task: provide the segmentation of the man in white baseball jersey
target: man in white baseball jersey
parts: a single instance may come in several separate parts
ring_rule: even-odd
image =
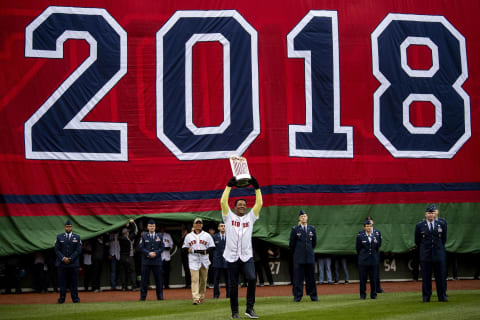
[[[203,224],[202,219],[197,217],[194,221],[193,226],[193,231],[186,235],[182,249],[188,251],[189,266],[191,275],[191,285],[193,304],[197,305],[203,302],[205,295],[208,270],[210,264],[209,255],[209,251],[213,250],[215,246],[213,239],[210,234],[202,230]]]
[[[247,296],[247,305],[245,315],[251,318],[258,318],[254,310],[256,283],[256,276],[253,258],[252,239],[253,226],[259,216],[263,203],[261,192],[257,181],[253,176],[248,182],[255,188],[256,200],[254,207],[247,213],[246,199],[236,199],[233,212],[229,207],[228,201],[231,188],[237,184],[236,178],[232,177],[229,181],[222,195],[221,204],[223,220],[225,222],[226,236],[226,247],[223,256],[227,262],[229,275],[230,287],[230,302],[233,319],[240,318],[238,311],[238,282],[240,269],[242,269],[246,277],[248,283]]]

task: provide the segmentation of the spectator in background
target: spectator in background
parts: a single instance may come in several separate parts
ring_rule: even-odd
[[[72,232],[72,223],[68,219],[64,226],[65,232],[58,235],[57,236],[55,244],[55,250],[57,258],[56,261],[56,265],[58,269],[60,288],[60,296],[58,300],[59,305],[65,302],[67,287],[70,289],[71,297],[73,302],[76,303],[80,302],[78,295],[78,281],[79,261],[79,257],[81,253],[81,243],[80,236]]]
[[[335,283],[338,283],[340,280],[340,267],[342,267],[344,274],[345,279],[344,281],[345,283],[349,283],[349,275],[347,265],[347,257],[345,256],[340,256],[340,255],[334,257],[335,275]]]
[[[171,251],[173,250],[174,244],[173,240],[170,234],[165,232],[165,228],[162,224],[159,229],[159,232],[163,239],[164,245],[164,249],[161,254],[162,258],[162,271],[164,288],[167,289],[169,288],[170,271],[171,255]]]
[[[47,288],[51,283],[54,292],[57,293],[58,291],[58,280],[57,269],[55,264],[56,262],[56,256],[54,248],[45,251],[45,256],[47,271]]]
[[[188,254],[185,250],[181,250],[181,257],[184,275],[185,275],[185,288],[191,288],[191,278],[189,266],[188,261]],[[183,245],[186,235],[190,232],[191,228],[190,227],[183,224],[182,227],[182,232],[181,245]]]
[[[269,263],[269,256],[274,254],[266,242],[258,238],[253,238],[252,240],[254,255],[254,260],[256,273],[258,277],[260,287],[264,287],[264,279],[262,269],[265,273],[268,282],[270,286],[274,285],[273,277],[271,271]]]
[[[110,261],[110,278],[111,290],[116,290],[117,272],[117,267],[119,263],[120,257],[120,245],[118,239],[120,235],[119,229],[110,233],[108,245],[109,247],[109,253],[108,258]]]
[[[220,294],[219,285],[221,273],[224,273],[226,292],[226,297],[229,298],[229,289],[228,266],[226,260],[222,257],[225,249],[226,242],[225,225],[222,220],[218,225],[218,232],[213,236],[215,247],[213,254],[212,265],[214,272],[214,298],[219,298]]]
[[[12,289],[15,289],[14,293],[18,294],[22,293],[20,284],[20,280],[22,273],[25,273],[25,270],[23,269],[21,259],[19,255],[11,255],[6,258],[5,272],[6,276],[5,293],[10,294]]]
[[[89,287],[92,282],[92,246],[90,240],[87,240],[82,242],[83,263],[84,285],[84,289],[85,291],[89,291]]]
[[[323,284],[324,282],[324,275],[325,273],[326,277],[328,284],[333,284],[331,269],[331,257],[326,255],[320,254],[319,254],[317,259],[318,263],[319,273],[319,284]]]
[[[480,270],[480,255],[479,253],[475,253],[473,257],[474,269],[473,279],[475,280],[479,280]]]
[[[47,269],[45,261],[45,257],[42,251],[38,251],[33,254],[33,268],[34,284],[34,288],[35,292],[39,293],[43,293],[48,291],[47,282]]]
[[[122,284],[122,290],[125,291],[128,289],[128,283],[127,279],[130,280],[133,292],[137,290],[135,267],[134,256],[134,249],[135,237],[138,232],[138,228],[133,219],[130,219],[123,229],[119,238],[120,254],[119,267],[119,271]]]
[[[419,270],[420,272],[419,263],[419,251],[417,246],[410,250],[412,258],[411,260],[412,274],[412,278],[414,281],[418,281],[419,277]]]
[[[208,269],[207,284],[207,288],[213,288],[214,286],[214,271],[213,267]],[[212,240],[216,232],[216,228],[211,222],[208,228],[208,233],[212,236]],[[213,259],[213,251],[209,251],[209,259],[212,263]]]
[[[101,292],[100,282],[103,266],[106,254],[106,246],[108,235],[100,235],[90,240],[92,247],[92,288],[94,292]]]

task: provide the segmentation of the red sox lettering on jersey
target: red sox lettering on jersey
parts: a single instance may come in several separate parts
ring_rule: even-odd
[[[240,259],[245,262],[253,256],[253,252],[252,248],[251,239],[253,231],[253,226],[258,217],[254,214],[252,210],[243,216],[238,216],[230,210],[227,215],[223,217],[225,224],[226,242],[226,246],[223,257],[229,262],[234,262]]]
[[[232,221],[232,226],[236,227],[240,227],[241,224],[240,221]],[[246,222],[242,223],[242,228],[248,228],[249,226],[249,222]]]
[[[215,245],[212,236],[208,233],[201,231],[198,235],[193,231],[186,235],[182,248],[190,248],[193,250],[206,250],[211,247],[215,247]],[[203,264],[205,268],[209,267],[210,263],[208,254],[202,254],[191,252],[188,256],[190,269],[195,270],[199,270],[202,264]]]

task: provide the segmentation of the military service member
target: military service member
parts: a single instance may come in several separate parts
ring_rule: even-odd
[[[435,221],[435,211],[438,208],[433,204],[426,207],[425,219],[416,224],[415,233],[415,243],[419,250],[419,258],[421,267],[422,281],[422,290],[423,302],[430,302],[430,298],[432,293],[432,270],[435,277],[438,301],[443,302],[447,302],[445,287],[445,268],[446,258],[445,245],[447,237],[445,224],[441,221]]]
[[[358,256],[358,264],[360,284],[360,299],[366,299],[366,288],[367,278],[370,278],[370,296],[373,300],[377,298],[376,285],[376,270],[379,264],[378,257],[378,252],[381,246],[381,239],[378,239],[372,230],[373,228],[370,220],[367,219],[364,223],[364,230],[359,232],[356,239],[356,249]]]
[[[294,301],[298,302],[302,299],[303,293],[303,284],[305,279],[306,292],[310,297],[312,301],[318,301],[317,290],[315,282],[315,266],[314,249],[316,245],[316,232],[314,227],[310,225],[307,225],[308,217],[307,213],[303,210],[300,210],[299,215],[299,224],[293,227],[290,234],[289,248],[293,253],[293,289]]]
[[[66,291],[68,286],[70,289],[71,297],[73,302],[76,303],[80,302],[78,295],[78,282],[79,260],[82,246],[80,236],[72,232],[72,224],[69,219],[65,223],[64,228],[65,232],[58,235],[57,236],[55,244],[56,262],[60,289],[60,296],[57,303],[61,304],[65,302]]]

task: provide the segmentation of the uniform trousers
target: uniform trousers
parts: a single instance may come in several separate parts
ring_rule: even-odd
[[[314,275],[315,267],[314,263],[309,263],[305,264],[294,264],[294,268],[293,273],[294,273],[293,280],[293,293],[295,301],[300,301],[303,295],[303,284],[305,279],[306,294],[310,296],[313,301],[318,300],[316,283],[315,282],[315,277]]]
[[[163,296],[162,265],[148,265],[142,264],[142,275],[141,296],[140,300],[145,300],[147,295],[150,275],[150,271],[152,271],[154,275],[155,280],[157,300],[163,300]]]
[[[363,300],[366,296],[366,286],[367,280],[369,277],[370,281],[370,294],[371,298],[375,298],[377,297],[376,288],[376,270],[378,267],[378,265],[358,265],[359,269],[360,289],[360,296]]]
[[[432,294],[432,270],[435,277],[436,287],[438,300],[442,301],[446,299],[445,292],[445,263],[440,261],[433,262],[431,261],[420,261],[422,278],[422,291],[423,301],[429,301]]]
[[[382,287],[381,289],[380,274],[380,264],[378,264],[376,270],[376,276],[375,274],[376,280],[376,292],[378,293],[382,293],[383,291]],[[380,263],[381,259],[380,256],[380,252],[378,252],[377,257],[377,258]]]
[[[73,302],[79,302],[80,300],[78,296],[78,275],[79,267],[65,267],[59,266],[57,269],[59,281],[60,292],[60,296],[58,300],[60,302],[64,302],[66,295],[67,287],[70,288],[71,297]]]
[[[226,293],[226,297],[229,298],[229,284],[228,269],[226,268],[213,268],[214,272],[214,298],[219,298],[220,296],[219,282],[220,282],[221,273],[223,273],[225,278]]]
[[[191,279],[191,285],[192,297],[194,301],[197,300],[204,300],[205,296],[206,289],[206,285],[208,273],[208,268],[206,268],[202,263],[199,270],[196,270],[190,269]]]
[[[244,262],[239,259],[235,262],[232,263],[228,262],[228,269],[230,285],[230,304],[232,313],[238,313],[238,289],[240,269],[245,275],[248,284],[246,301],[247,299],[247,310],[253,309],[255,302],[256,280],[256,276],[254,263],[253,258],[251,258],[245,262]]]

